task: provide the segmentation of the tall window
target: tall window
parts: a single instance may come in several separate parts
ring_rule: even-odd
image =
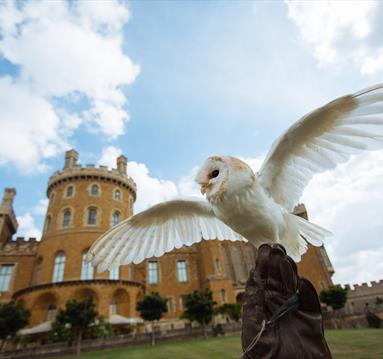
[[[226,246],[223,246],[223,250],[225,266],[226,274],[228,278],[229,279],[233,280],[234,276],[233,275],[232,267],[230,261],[228,250]]]
[[[109,309],[109,313],[110,315],[114,315],[117,314],[117,302],[115,298],[113,298],[110,303]]]
[[[54,263],[54,268],[53,273],[52,282],[59,282],[63,281],[65,266],[66,258],[64,253],[62,252],[60,252],[56,255]]]
[[[86,262],[87,252],[84,252],[82,258],[81,277],[82,280],[88,280],[93,279],[94,270],[93,269],[92,263],[89,262],[89,263]]]
[[[172,297],[168,297],[167,300],[167,306],[168,312],[174,312],[175,310],[174,302],[174,298]]]
[[[56,305],[52,304],[50,306],[49,304],[47,315],[47,320],[49,321],[53,321],[55,319],[57,310]]]
[[[114,267],[109,270],[109,279],[114,280],[119,280],[119,267]]]
[[[157,284],[158,282],[158,262],[154,261],[149,261],[148,264],[148,278],[149,284]]]
[[[220,292],[221,302],[224,303],[226,302],[226,294],[224,289],[223,288]]]
[[[35,273],[35,285],[39,284],[41,279],[41,275],[43,260],[40,256],[37,261]]]
[[[121,198],[121,193],[119,189],[116,189],[114,192],[114,199],[116,200],[120,200]]]
[[[231,250],[234,268],[235,268],[236,278],[237,281],[246,281],[246,277],[240,252],[240,250],[236,245],[232,244],[231,246]]]
[[[217,273],[221,273],[221,263],[219,259],[217,258],[216,257],[215,264],[215,272]]]
[[[74,187],[71,185],[67,187],[66,190],[66,196],[67,198],[71,198],[73,195],[74,191]]]
[[[91,195],[94,196],[98,196],[99,194],[99,189],[98,185],[94,184],[91,187]]]
[[[88,211],[87,224],[91,225],[95,225],[97,221],[97,209],[92,207],[93,208],[89,208]]]
[[[9,291],[12,277],[14,268],[14,264],[4,264],[0,266],[0,292],[4,292]]]
[[[177,270],[179,282],[187,282],[187,274],[186,261],[184,260],[181,260],[177,261]]]
[[[71,222],[71,213],[70,209],[66,209],[64,212],[63,217],[62,227],[64,228],[69,227],[69,226]]]
[[[120,213],[119,211],[115,211],[114,213],[113,211],[112,218],[112,226],[116,226],[120,221]]]

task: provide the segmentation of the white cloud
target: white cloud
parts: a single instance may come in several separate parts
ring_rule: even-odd
[[[101,157],[98,162],[98,165],[102,165],[107,166],[110,168],[116,168],[116,159],[122,154],[122,150],[114,146],[108,146],[102,150]]]
[[[19,229],[18,227],[17,235],[26,239],[33,237],[39,240],[40,240],[42,234],[40,229],[36,227],[33,216],[28,212],[21,216],[17,216],[17,220],[19,224]]]
[[[14,133],[4,132],[5,141],[1,145],[9,149],[1,152],[0,164],[13,163],[23,168],[27,162],[34,166],[41,165],[41,160],[55,155],[65,147],[68,139],[82,122],[86,122],[87,128],[113,139],[123,134],[129,115],[126,109],[127,99],[121,88],[132,83],[138,74],[139,69],[122,50],[122,30],[129,18],[129,11],[126,5],[117,1],[99,2],[88,2],[50,1],[39,2],[29,1],[27,2],[0,2],[0,55],[19,68],[19,74],[12,79],[0,78],[3,85],[0,89],[0,98],[25,109],[8,106],[1,111],[0,124],[2,128],[10,126],[9,122],[15,122],[21,128],[19,134],[21,138],[19,149],[15,148]],[[86,99],[89,107],[76,111],[76,101],[80,98]],[[65,106],[59,104],[64,100],[73,104],[72,112],[68,113]],[[25,159],[20,155],[20,151],[28,152]],[[34,105],[30,115],[28,105]],[[9,86],[14,91],[8,92]]]
[[[33,95],[28,88],[14,83],[9,77],[0,78],[0,123],[1,127],[0,136],[0,165],[4,165],[10,163],[15,163],[22,172],[31,173],[44,169],[44,165],[39,160],[54,156],[66,146],[66,142],[60,137],[60,132],[64,130],[65,123],[61,123],[51,104],[43,98],[39,97]]]
[[[295,22],[299,29],[302,37],[312,50],[314,56],[320,65],[341,65],[350,61],[363,74],[368,75],[383,70],[383,40],[381,36],[381,16],[382,6],[380,1],[318,1],[314,2],[294,1],[286,1],[288,8],[288,17]],[[379,45],[375,44],[377,36]]]
[[[335,268],[334,281],[342,283],[354,283],[358,281],[375,280],[383,277],[383,268],[373,264],[377,256],[383,257],[383,248],[381,244],[381,238],[383,231],[383,189],[381,185],[383,181],[383,151],[365,153],[361,156],[355,157],[349,162],[332,171],[315,176],[305,191],[302,200],[306,205],[311,220],[333,232],[333,236],[327,239],[326,247]],[[371,252],[375,253],[370,262],[365,258]]]
[[[41,198],[37,205],[33,208],[33,212],[35,215],[44,216],[46,215],[47,210],[49,202],[50,201],[46,198],[42,199]]]
[[[175,183],[169,180],[161,179],[150,176],[149,170],[145,164],[134,162],[128,162],[128,175],[133,178],[137,185],[137,200],[135,204],[135,211],[138,212],[158,203],[175,198],[180,195]]]

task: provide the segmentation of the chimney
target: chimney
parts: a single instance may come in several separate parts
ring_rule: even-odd
[[[13,188],[5,188],[2,203],[2,207],[5,208],[12,208],[14,198],[16,194],[16,190]]]
[[[127,165],[128,159],[124,155],[120,155],[117,159],[117,168],[121,175],[127,175]]]
[[[65,152],[65,160],[64,169],[70,168],[74,167],[77,163],[78,158],[78,154],[76,150],[72,149],[70,150]]]

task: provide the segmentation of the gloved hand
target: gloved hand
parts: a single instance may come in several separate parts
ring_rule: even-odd
[[[250,272],[244,296],[243,311],[242,340],[243,353],[242,358],[249,359],[269,359],[273,358],[284,359],[331,359],[331,354],[324,337],[321,309],[317,294],[312,284],[307,279],[298,277],[296,264],[286,253],[285,249],[280,245],[269,246],[265,244],[258,249],[255,269]]]

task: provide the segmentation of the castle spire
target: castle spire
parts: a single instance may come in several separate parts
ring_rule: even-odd
[[[79,156],[77,151],[73,149],[72,149],[65,152],[65,160],[64,169],[71,168],[72,168],[77,164],[78,158]]]
[[[120,155],[117,159],[117,168],[120,173],[120,174],[125,175],[127,174],[127,164],[128,160],[126,156],[122,155]]]

